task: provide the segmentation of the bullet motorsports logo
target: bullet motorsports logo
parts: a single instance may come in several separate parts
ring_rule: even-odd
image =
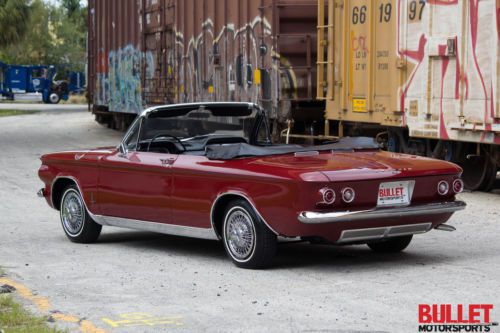
[[[478,332],[500,332],[497,327],[499,322],[492,321],[493,304],[459,304],[455,305],[449,304],[419,304],[418,309],[418,322],[419,320],[418,332],[455,332],[459,333]]]

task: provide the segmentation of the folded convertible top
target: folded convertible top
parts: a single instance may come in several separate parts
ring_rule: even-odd
[[[208,159],[215,160],[228,160],[237,158],[263,156],[279,155],[302,152],[319,151],[333,150],[337,151],[342,150],[347,150],[378,149],[380,148],[373,138],[365,137],[357,137],[353,138],[349,137],[345,137],[334,143],[325,145],[313,146],[291,145],[260,146],[256,146],[244,143],[240,143],[216,145],[208,145],[206,148],[206,155]]]

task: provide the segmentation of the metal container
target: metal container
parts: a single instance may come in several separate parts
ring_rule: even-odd
[[[444,158],[460,163],[466,171],[466,182],[469,188],[484,188],[484,181],[491,185],[495,178],[500,157],[498,150],[500,143],[500,110],[499,103],[500,67],[499,63],[500,43],[500,0],[481,0],[461,1],[453,0],[433,1],[411,0],[346,0],[341,2],[332,0],[318,0],[318,100],[326,100],[326,118],[334,123],[341,122],[340,135],[344,126],[356,127],[357,133],[376,128],[389,133],[389,149]],[[471,174],[475,179],[467,179]]]
[[[316,30],[317,0],[113,0],[89,0],[89,27],[88,48],[89,94],[95,111],[137,114],[147,106],[168,103],[204,101],[248,101],[258,103],[266,108],[272,118],[282,121],[290,117],[291,112],[299,112],[302,108],[318,110],[321,117],[324,108],[316,104]]]

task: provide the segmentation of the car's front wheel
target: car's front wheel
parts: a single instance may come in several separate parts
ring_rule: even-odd
[[[412,239],[413,235],[408,236],[394,237],[389,239],[377,242],[368,243],[369,248],[376,252],[389,253],[393,253],[400,252],[407,248],[410,243]]]
[[[87,211],[82,197],[77,187],[73,185],[66,188],[62,196],[60,208],[60,217],[63,229],[67,237],[72,241],[78,243],[91,243],[97,240],[101,232],[102,226],[96,223],[90,216]]]
[[[271,264],[276,253],[277,243],[277,237],[262,221],[249,203],[244,200],[235,200],[229,204],[225,211],[223,227],[223,241],[226,252],[236,266],[243,268],[252,269],[264,268]]]

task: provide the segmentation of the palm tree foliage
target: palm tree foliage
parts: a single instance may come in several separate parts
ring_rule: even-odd
[[[14,43],[22,38],[28,28],[30,12],[29,0],[0,0],[0,25],[1,29],[0,38],[0,47]]]

